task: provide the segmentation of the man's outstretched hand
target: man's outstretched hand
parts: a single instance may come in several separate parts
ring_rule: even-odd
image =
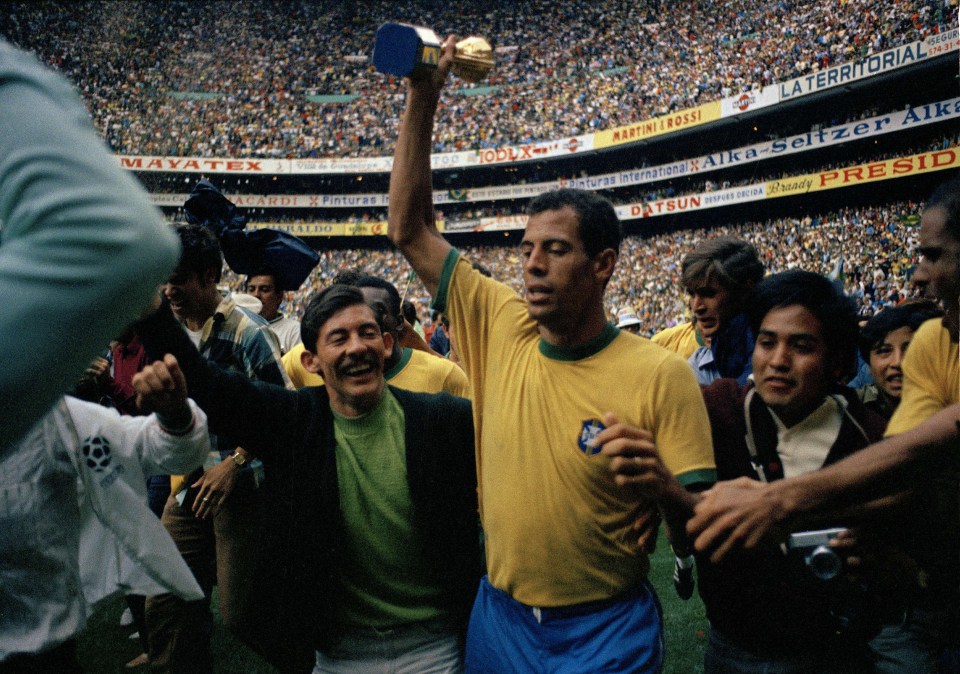
[[[687,532],[694,541],[694,547],[698,552],[709,553],[712,562],[718,562],[734,549],[755,548],[763,541],[783,535],[788,513],[776,485],[766,484],[744,477],[735,480],[720,482],[703,494],[694,511],[694,516],[687,522]]]

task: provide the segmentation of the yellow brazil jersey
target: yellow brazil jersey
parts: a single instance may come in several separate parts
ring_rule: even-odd
[[[689,321],[663,330],[652,336],[651,341],[670,350],[687,359],[703,344],[692,321]]]
[[[302,342],[295,346],[282,357],[282,362],[288,376],[296,389],[303,388],[309,386],[318,386],[323,385],[323,378],[316,374],[308,371],[303,367],[301,360],[301,354],[306,350]]]
[[[400,361],[385,374],[386,381],[393,386],[415,392],[434,393],[444,391],[467,399],[470,393],[465,374],[457,365],[445,359],[422,351],[404,348]],[[309,386],[323,386],[323,380],[320,375],[307,371],[302,364],[300,354],[306,349],[301,342],[283,357],[283,363],[289,377],[297,389]]]
[[[404,348],[400,361],[385,374],[385,378],[391,385],[411,391],[432,393],[444,391],[460,397],[469,398],[470,392],[466,376],[461,368],[447,359],[409,348]]]
[[[911,430],[939,411],[960,400],[960,361],[957,342],[952,341],[948,331],[942,324],[942,319],[936,318],[924,322],[913,336],[902,364],[904,380],[901,401],[887,427],[885,435],[890,436]]]
[[[541,341],[535,323],[528,317],[526,303],[507,287],[478,273],[453,249],[445,264],[434,306],[450,317],[473,396],[481,509],[490,582],[520,602],[539,607],[562,606],[614,597],[636,588],[646,576],[650,562],[636,548],[630,528],[640,505],[633,494],[615,485],[606,458],[597,455],[587,442],[602,428],[601,419],[610,411],[622,422],[652,431],[665,464],[685,484],[713,482],[715,475],[710,429],[704,404],[691,368],[683,359],[643,338],[609,327],[594,343],[564,350]]]

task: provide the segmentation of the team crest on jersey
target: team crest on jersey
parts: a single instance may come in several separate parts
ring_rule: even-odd
[[[84,462],[88,468],[99,476],[97,480],[101,488],[107,488],[119,479],[120,475],[126,471],[122,462],[114,461],[111,445],[107,438],[98,435],[85,438],[81,447],[81,451]]]
[[[590,446],[590,442],[605,428],[604,424],[600,421],[596,419],[588,419],[583,422],[578,441],[578,445],[581,450],[588,455],[594,455],[600,452],[602,446]]]
[[[90,469],[96,472],[104,472],[110,466],[111,460],[111,449],[109,441],[105,437],[99,436],[85,438],[81,450],[87,465]]]

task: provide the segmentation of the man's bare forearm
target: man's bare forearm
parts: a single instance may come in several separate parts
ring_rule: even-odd
[[[868,447],[835,464],[815,472],[776,484],[786,511],[800,517],[848,507],[855,500],[887,496],[902,489],[913,474],[923,463],[946,455],[952,448],[950,442],[957,439],[960,420],[960,405],[953,405],[935,415],[913,430],[884,440]]]
[[[691,553],[693,548],[691,539],[686,530],[687,522],[693,514],[694,508],[700,497],[695,493],[688,491],[678,482],[674,480],[661,496],[658,503],[660,512],[665,524],[669,540],[676,554],[680,556],[685,556]]]
[[[391,172],[388,215],[388,236],[401,251],[431,294],[436,295],[444,262],[450,246],[437,230],[433,199],[430,157],[435,115],[444,81],[453,57],[453,43],[449,38],[444,46],[437,71],[429,79],[407,82],[407,106],[402,119]]]
[[[439,92],[430,91],[420,86],[410,85],[407,95],[407,107],[403,116],[397,141],[390,181],[389,204],[389,231],[391,240],[400,247],[415,238],[422,228],[435,228],[435,217],[432,199],[432,180],[430,162],[430,154],[434,124],[434,115],[439,101]]]

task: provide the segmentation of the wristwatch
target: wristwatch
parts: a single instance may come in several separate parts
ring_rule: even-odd
[[[241,468],[247,464],[248,460],[244,455],[237,451],[230,457],[237,466]]]

